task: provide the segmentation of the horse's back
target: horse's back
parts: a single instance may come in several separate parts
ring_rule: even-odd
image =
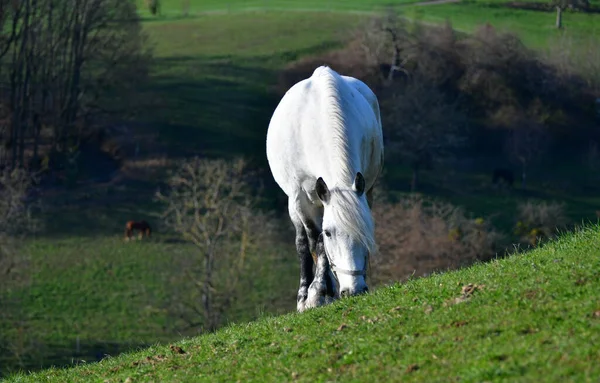
[[[319,67],[314,71],[312,76],[295,84],[284,96],[277,107],[270,122],[267,137],[267,156],[275,180],[288,196],[307,181],[314,182],[320,176],[327,178],[335,169],[332,163],[337,154],[332,152],[339,149],[331,137],[343,137],[344,142],[352,156],[359,158],[350,160],[358,163],[356,171],[362,171],[370,184],[377,175],[369,168],[379,168],[383,150],[383,145],[379,107],[376,97],[367,85],[354,78],[340,75],[327,67]],[[345,127],[335,126],[334,120],[342,121]],[[369,161],[377,163],[364,163]]]

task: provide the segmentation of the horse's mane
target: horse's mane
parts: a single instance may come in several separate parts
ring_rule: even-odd
[[[333,218],[342,230],[361,243],[365,246],[370,254],[375,254],[377,249],[374,233],[374,223],[370,208],[366,202],[361,200],[355,191],[351,189],[347,190],[343,190],[335,188],[330,190],[332,207],[331,212]]]
[[[350,154],[347,116],[343,109],[343,101],[339,96],[345,92],[348,86],[338,73],[326,66],[321,66],[314,71],[313,77],[318,80],[323,99],[321,104],[326,106],[323,117],[329,127],[330,151],[331,159],[335,163],[336,173],[331,175],[337,179],[325,181],[333,181],[331,192],[331,200],[335,207],[331,209],[332,216],[341,229],[363,244],[372,255],[376,250],[376,243],[374,235],[374,224],[371,212],[366,202],[361,200],[351,186],[355,178],[358,165],[354,163],[355,159]]]
[[[327,66],[321,66],[316,69],[313,74],[314,78],[318,79],[323,96],[321,105],[326,105],[323,117],[331,131],[330,140],[332,158],[341,174],[336,174],[336,178],[339,177],[347,182],[352,182],[355,176],[353,160],[350,155],[346,116],[343,110],[340,94],[347,86],[339,74]]]

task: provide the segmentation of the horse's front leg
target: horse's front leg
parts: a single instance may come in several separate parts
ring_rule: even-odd
[[[296,247],[300,263],[300,283],[297,298],[297,311],[302,313],[306,308],[306,301],[308,297],[308,289],[314,278],[313,267],[314,263],[311,255],[308,237],[303,226],[301,224],[296,226]]]
[[[338,296],[337,287],[334,281],[333,274],[331,270],[325,250],[322,236],[320,236],[317,242],[316,247],[317,266],[316,269],[315,277],[308,290],[308,297],[306,303],[306,308],[322,306],[333,302]]]

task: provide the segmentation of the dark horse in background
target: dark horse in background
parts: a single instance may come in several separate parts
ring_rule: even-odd
[[[504,168],[496,168],[493,172],[493,178],[492,182],[494,185],[498,185],[500,181],[502,181],[507,185],[512,188],[514,183],[514,174],[511,170]]]
[[[125,234],[125,239],[130,240],[134,234],[134,230],[137,230],[139,235],[139,239],[142,239],[144,235],[148,238],[150,237],[152,230],[150,226],[147,222],[142,220],[143,221],[129,221],[126,223]]]

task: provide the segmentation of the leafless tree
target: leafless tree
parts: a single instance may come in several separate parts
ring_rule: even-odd
[[[19,246],[27,235],[38,230],[40,222],[34,218],[32,211],[38,204],[27,200],[27,193],[31,185],[32,176],[22,169],[9,170],[5,169],[0,172],[0,274],[1,276],[0,281],[6,282],[12,272],[20,272],[17,267],[20,262],[18,250]]]
[[[526,189],[526,180],[528,175],[529,167],[545,153],[549,143],[549,136],[546,132],[543,127],[530,120],[523,120],[518,123],[510,133],[506,143],[506,150],[511,159],[521,166],[521,188]]]
[[[556,20],[555,24],[556,28],[561,29],[562,27],[562,15],[565,10],[569,8],[572,9],[581,9],[585,10],[589,8],[590,4],[589,0],[551,0],[550,4],[556,9]]]
[[[155,16],[160,15],[161,11],[161,1],[159,0],[147,0],[146,2],[149,10],[152,15]]]
[[[251,174],[247,171],[245,162],[241,160],[230,162],[223,160],[212,160],[195,158],[183,163],[168,181],[169,190],[165,193],[157,192],[157,199],[165,204],[164,217],[166,225],[182,235],[184,239],[192,243],[200,250],[201,256],[189,276],[199,290],[201,297],[201,306],[193,302],[185,302],[186,306],[202,317],[202,322],[189,324],[193,326],[202,325],[204,330],[214,330],[218,325],[223,314],[230,304],[246,261],[249,248],[254,244],[252,234],[256,232],[255,215],[252,209],[258,198],[251,193],[250,182]],[[239,245],[233,247],[234,242]]]
[[[0,320],[16,325],[22,320],[20,305],[18,301],[6,293],[14,288],[23,288],[29,283],[31,278],[28,265],[29,260],[27,252],[23,248],[24,240],[39,229],[40,223],[34,216],[33,211],[36,207],[40,207],[39,201],[34,201],[27,198],[28,191],[31,185],[32,176],[22,169],[9,170],[5,169],[0,172],[0,308]],[[10,338],[3,339],[5,334],[0,334],[0,353],[4,348],[17,361],[22,360],[24,350],[31,351],[23,342]]]
[[[402,85],[395,86],[390,89],[391,95],[382,99],[382,114],[384,118],[384,127],[389,143],[389,152],[391,156],[397,156],[406,162],[412,168],[413,174],[411,184],[411,191],[417,190],[420,169],[426,168],[451,155],[453,150],[465,141],[464,130],[467,123],[467,117],[459,108],[457,104],[448,101],[443,93],[418,77],[414,77]]]
[[[188,17],[190,13],[190,0],[183,0],[182,5],[182,13],[184,17]]]
[[[42,136],[51,136],[50,145],[54,151],[63,152],[70,147],[76,147],[82,131],[96,114],[106,112],[119,103],[107,96],[115,93],[127,98],[127,90],[146,74],[149,54],[144,46],[145,38],[140,25],[133,0],[30,0],[16,1],[0,0],[0,25],[2,29],[0,33],[0,80],[2,88],[0,94],[0,123],[3,150],[0,154],[0,161],[12,168],[27,166],[25,153],[28,146],[33,152],[33,163],[37,161]]]
[[[402,78],[417,75],[423,77],[436,86],[442,85],[452,78],[458,76],[460,64],[459,50],[459,41],[451,25],[447,23],[439,27],[424,26],[421,22],[412,22],[400,17],[397,12],[392,10],[370,20],[358,33],[358,37],[364,52],[365,61],[364,65],[378,68],[382,77],[382,82],[385,87],[391,85],[396,77]]]
[[[495,254],[503,238],[488,221],[481,218],[470,219],[461,209],[446,203],[425,199],[420,196],[413,195],[402,199],[396,203],[383,202],[375,205],[373,212],[377,223],[376,230],[379,252],[373,260],[373,276],[377,282],[382,283],[402,280],[414,273],[420,276],[433,272],[467,265],[479,260],[487,260]]]

